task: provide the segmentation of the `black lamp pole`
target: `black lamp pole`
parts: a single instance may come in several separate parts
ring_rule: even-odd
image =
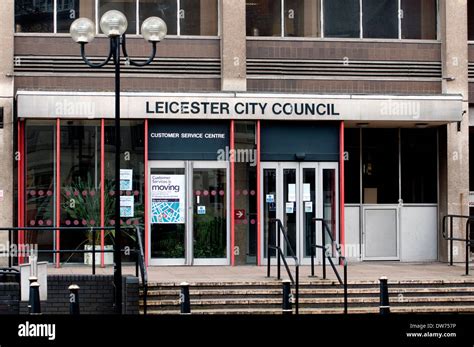
[[[115,128],[115,219],[115,236],[114,259],[115,310],[117,314],[122,314],[122,261],[121,257],[122,249],[122,238],[120,208],[120,175],[121,139],[120,116],[120,91],[121,87],[120,83],[121,71],[121,55],[120,48],[122,47],[123,54],[129,64],[136,66],[144,66],[150,64],[156,56],[156,42],[152,42],[152,53],[148,60],[144,62],[136,62],[129,59],[126,47],[126,37],[124,33],[122,36],[114,36],[110,37],[110,49],[109,54],[105,61],[101,63],[93,63],[86,57],[85,50],[85,43],[81,43],[81,54],[82,58],[87,65],[93,68],[100,68],[106,65],[113,58],[115,69],[115,120],[114,124]]]

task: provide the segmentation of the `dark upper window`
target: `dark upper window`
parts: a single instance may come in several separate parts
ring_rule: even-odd
[[[325,37],[356,38],[360,37],[360,0],[332,0],[324,2],[324,33]]]

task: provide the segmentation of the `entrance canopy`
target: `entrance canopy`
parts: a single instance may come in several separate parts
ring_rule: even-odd
[[[122,105],[121,117],[125,119],[186,119],[301,120],[334,121],[342,120],[355,123],[402,122],[415,124],[424,123],[436,123],[441,124],[460,121],[462,117],[462,95],[428,95],[413,96],[356,94],[324,95],[320,94],[234,93],[142,93],[124,92],[121,99]],[[114,118],[114,93],[86,92],[30,91],[17,91],[18,113],[19,118],[89,118]]]

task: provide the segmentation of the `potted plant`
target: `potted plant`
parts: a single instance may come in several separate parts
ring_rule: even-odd
[[[89,174],[87,179],[83,180],[79,177],[63,190],[63,201],[62,208],[67,213],[68,218],[79,221],[81,226],[86,225],[91,227],[100,225],[101,216],[100,195],[100,189],[96,189]],[[90,230],[85,230],[85,239],[78,247],[84,246],[84,250],[92,250],[92,246],[98,251],[95,255],[96,264],[100,264],[101,258],[101,231],[97,230],[95,233]],[[114,197],[107,194],[114,189],[114,182],[111,180],[106,180],[105,185],[104,206],[104,219],[107,224],[109,220],[114,219]],[[115,234],[115,230],[104,230],[105,245],[104,249],[109,251],[113,250],[113,245]],[[128,229],[123,229],[123,235],[131,239],[133,244],[136,239],[134,230]],[[105,265],[109,265],[113,264],[113,252],[106,252],[104,255],[104,261]],[[92,253],[84,253],[84,263],[89,265],[92,264]],[[140,217],[130,218],[133,221]],[[136,211],[136,215],[140,215],[140,211]]]

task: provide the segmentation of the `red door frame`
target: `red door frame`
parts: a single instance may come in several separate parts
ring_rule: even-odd
[[[19,120],[17,126],[17,151],[18,151],[16,155],[17,159],[17,175],[18,201],[17,224],[19,228],[24,227],[25,225],[25,162],[25,143],[24,139],[25,125],[24,121]],[[19,252],[18,263],[23,265],[24,259],[23,252],[22,252],[25,239],[25,231],[20,230],[17,235],[18,248]]]
[[[261,236],[263,232],[261,223],[261,203],[262,195],[261,197],[262,192],[261,181],[261,122],[262,121],[258,120],[256,126],[257,153],[257,265],[260,266],[261,264]]]
[[[342,255],[346,256],[345,255],[345,212],[344,208],[345,200],[345,187],[344,183],[345,171],[344,164],[345,166],[345,160],[344,127],[344,121],[341,121],[340,126],[340,146],[339,169],[339,190],[340,194],[339,199],[340,204],[339,209],[340,223],[339,221],[340,238],[340,242]]]

